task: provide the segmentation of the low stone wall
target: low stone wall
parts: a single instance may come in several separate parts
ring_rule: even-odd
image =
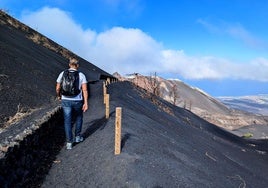
[[[42,183],[51,166],[56,159],[56,156],[62,148],[64,144],[65,138],[63,124],[63,119],[61,109],[62,108],[58,107],[51,110],[53,111],[47,112],[39,113],[39,119],[32,122],[19,133],[15,135],[11,135],[5,139],[5,141],[2,140],[0,144],[0,187],[39,187]]]

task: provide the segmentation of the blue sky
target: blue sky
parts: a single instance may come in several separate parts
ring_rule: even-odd
[[[171,0],[167,1],[153,0],[78,0],[74,1],[68,0],[0,0],[0,7],[14,17],[96,65],[110,73],[118,72],[123,75],[136,72],[149,76],[155,72],[162,77],[179,79],[194,87],[198,87],[213,96],[234,96],[268,94],[268,32],[267,28],[268,22],[268,0]]]

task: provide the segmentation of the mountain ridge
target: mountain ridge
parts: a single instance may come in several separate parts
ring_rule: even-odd
[[[225,97],[217,97],[218,99],[228,106],[229,106],[235,109],[244,110],[253,113],[261,115],[268,116],[268,95],[266,94],[261,94],[257,95],[247,96],[231,97],[233,96]]]
[[[153,86],[159,90],[159,96],[177,106],[187,109],[191,111],[197,115],[205,119],[211,123],[215,124],[228,130],[238,129],[245,126],[264,125],[268,125],[268,117],[264,115],[254,114],[253,111],[247,111],[240,108],[234,108],[230,105],[226,104],[218,98],[215,98],[211,96],[204,91],[198,88],[190,86],[185,83],[181,81],[166,79],[161,78],[156,75],[150,76],[144,76],[138,73],[125,77],[122,76],[118,73],[113,75],[120,80],[127,80],[133,82],[134,84],[147,90],[150,92],[153,92]],[[156,80],[153,83],[152,80]]]

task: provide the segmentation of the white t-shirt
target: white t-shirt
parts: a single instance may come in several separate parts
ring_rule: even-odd
[[[83,73],[79,72],[79,88],[81,91],[78,95],[73,97],[69,97],[62,95],[61,99],[64,100],[77,100],[75,101],[79,100],[77,101],[83,100],[82,91],[82,84],[88,83],[87,82],[85,75]],[[62,78],[64,71],[62,71],[59,75],[56,81],[57,83],[61,83]],[[71,68],[68,70],[72,70],[74,71],[76,70]]]

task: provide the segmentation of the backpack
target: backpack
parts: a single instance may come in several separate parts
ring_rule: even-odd
[[[62,77],[61,84],[61,94],[65,96],[73,97],[77,95],[81,92],[79,88],[79,73],[78,71],[70,70],[65,70]]]

